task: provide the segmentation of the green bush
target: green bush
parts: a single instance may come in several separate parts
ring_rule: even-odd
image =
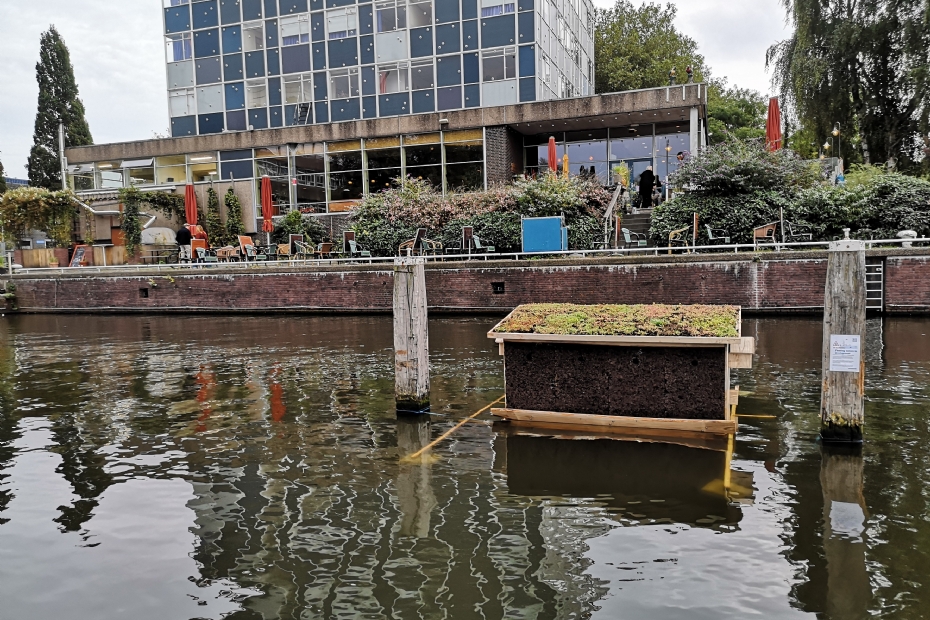
[[[293,210],[288,212],[285,216],[275,228],[271,236],[273,242],[278,244],[288,243],[291,234],[303,234],[306,241],[315,244],[319,243],[325,240],[326,236],[326,230],[324,226],[320,224],[317,218],[305,217],[297,210]]]

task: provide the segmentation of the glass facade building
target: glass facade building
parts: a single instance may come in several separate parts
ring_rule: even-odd
[[[593,95],[593,6],[591,0],[341,0],[165,0],[163,12],[171,135],[177,137],[446,111]]]

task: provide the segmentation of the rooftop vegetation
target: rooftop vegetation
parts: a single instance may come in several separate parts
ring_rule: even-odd
[[[520,305],[493,330],[497,333],[524,333],[574,335],[647,336],[735,337],[739,336],[739,306],[637,304],[639,305],[585,305],[545,303]]]

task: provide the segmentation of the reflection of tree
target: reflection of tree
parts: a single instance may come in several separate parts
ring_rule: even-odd
[[[4,320],[0,320],[0,514],[6,509],[13,497],[12,488],[3,484],[4,480],[9,475],[3,473],[9,466],[13,458],[14,453],[12,444],[19,436],[17,419],[14,415],[15,399],[14,377],[15,371],[15,360],[8,325]],[[4,519],[0,516],[0,526],[4,523]]]

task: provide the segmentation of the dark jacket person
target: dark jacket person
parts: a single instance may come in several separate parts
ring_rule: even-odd
[[[656,185],[656,179],[651,166],[650,166],[641,174],[639,184],[639,191],[642,201],[641,208],[646,209],[652,207],[652,198],[653,190]]]

